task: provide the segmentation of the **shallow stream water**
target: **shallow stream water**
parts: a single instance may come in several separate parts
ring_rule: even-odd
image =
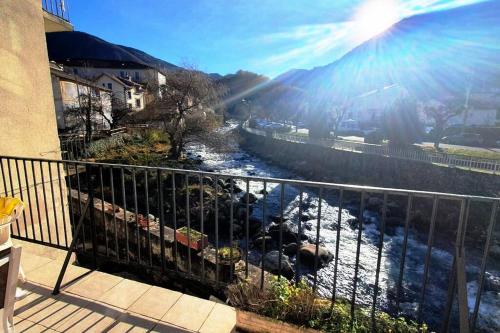
[[[202,168],[236,176],[254,176],[293,179],[302,179],[298,175],[270,163],[243,150],[235,141],[228,142],[235,148],[230,152],[220,153],[202,144],[193,144],[188,147],[190,154],[200,157],[203,161]],[[439,329],[444,310],[451,267],[453,259],[452,249],[438,243],[433,247],[422,318],[434,328]],[[362,233],[356,299],[356,303],[372,306],[380,235],[378,214],[365,210],[364,217],[365,225]],[[400,304],[400,313],[413,318],[416,315],[420,298],[424,271],[424,263],[427,249],[426,236],[410,230],[404,271],[403,288]],[[404,228],[398,227],[384,234],[379,281],[379,295],[377,299],[377,308],[393,312],[404,236]],[[338,261],[337,296],[351,299],[352,295],[357,244],[358,230],[349,224],[348,220],[353,219],[356,208],[344,204],[340,226],[340,243]],[[321,206],[320,242],[335,254],[338,217],[338,201],[337,194],[324,191]],[[490,290],[483,292],[478,326],[488,332],[500,332],[500,293]],[[303,222],[304,230],[311,240],[315,240],[317,231],[318,197],[317,191],[305,188],[303,195],[304,208],[302,215],[310,215],[310,221]],[[296,225],[299,219],[299,188],[287,184],[284,199],[284,217]],[[468,258],[468,281],[469,310],[473,309],[477,287],[477,278],[480,262],[480,252]],[[317,272],[318,290],[324,297],[330,297],[332,293],[335,260]],[[271,183],[267,185],[268,194],[266,215],[280,215],[280,185]],[[262,200],[262,183],[250,182],[250,191]],[[263,217],[261,205],[256,204],[252,214],[259,218]],[[500,279],[498,270],[491,268],[488,272],[490,279]],[[312,282],[314,272],[303,270],[302,274]],[[257,264],[260,259],[260,254],[256,252],[249,257]],[[457,322],[455,306],[452,322],[452,331]],[[237,124],[229,124],[222,130],[229,131],[235,128]],[[239,186],[245,190],[246,183],[238,182]],[[292,264],[296,258],[291,257]]]

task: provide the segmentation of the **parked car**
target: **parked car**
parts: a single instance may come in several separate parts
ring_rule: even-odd
[[[462,133],[464,134],[459,134],[447,136],[443,137],[441,141],[444,143],[451,144],[460,145],[477,146],[481,146],[484,144],[484,140],[481,136],[480,134],[472,133]]]

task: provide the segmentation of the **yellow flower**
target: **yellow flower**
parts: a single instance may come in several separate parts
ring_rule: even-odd
[[[24,207],[24,203],[17,198],[7,197],[0,197],[0,224],[4,224],[10,222],[12,218],[16,218],[21,212]]]

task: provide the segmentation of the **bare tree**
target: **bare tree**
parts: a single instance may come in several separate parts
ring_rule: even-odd
[[[164,86],[160,87],[160,92],[154,105],[153,118],[161,123],[170,141],[171,149],[169,154],[172,159],[179,159],[181,156],[188,138],[197,137],[202,137],[211,132],[218,126],[219,120],[216,111],[220,108],[219,101],[225,90],[222,85],[215,84],[207,75],[194,69],[182,69],[166,73],[166,82]]]
[[[433,119],[434,121],[433,137],[434,141],[434,146],[436,150],[440,150],[439,146],[445,129],[448,122],[451,118],[460,114],[465,110],[463,106],[456,105],[456,103],[451,103],[449,104],[441,104],[437,106],[428,106],[423,109],[425,115]]]
[[[350,108],[350,104],[345,104],[341,105],[334,105],[331,109],[331,117],[332,121],[333,133],[335,139],[338,135],[338,130],[340,125],[344,119],[348,112]]]

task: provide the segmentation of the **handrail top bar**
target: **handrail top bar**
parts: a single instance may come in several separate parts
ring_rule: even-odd
[[[84,161],[27,157],[0,155],[0,159],[26,160],[40,162],[65,163],[96,166],[104,166],[114,168],[132,168],[146,170],[174,172],[180,174],[195,174],[205,176],[216,176],[220,178],[229,178],[253,181],[265,181],[269,183],[281,183],[309,187],[321,187],[330,189],[345,190],[349,190],[359,192],[384,193],[396,195],[411,195],[415,197],[439,197],[439,199],[458,200],[472,199],[478,201],[500,202],[500,197],[493,197],[437,192],[416,190],[389,188],[369,186],[332,183],[312,181],[284,179],[278,178],[251,176],[236,175],[196,170],[191,170],[163,167],[159,167],[136,165]]]

